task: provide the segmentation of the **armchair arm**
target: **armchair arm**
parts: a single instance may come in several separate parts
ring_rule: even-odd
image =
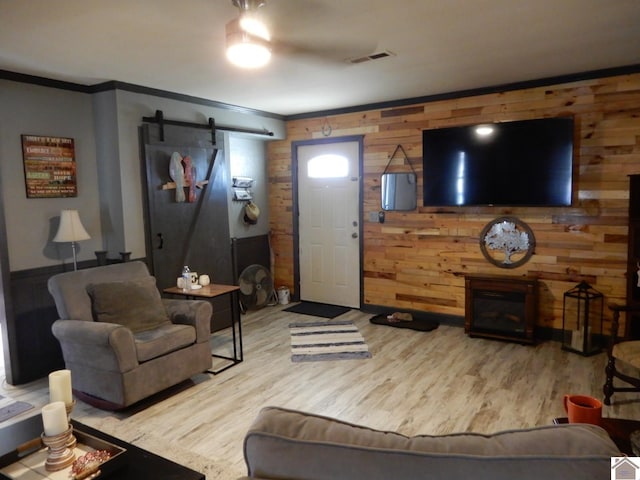
[[[56,320],[52,326],[53,335],[59,340],[66,365],[81,364],[95,369],[119,372],[129,371],[138,366],[136,351],[133,334],[129,329],[121,325],[111,323],[74,320]]]
[[[210,302],[201,300],[191,300],[169,299],[163,298],[162,301],[169,315],[171,322],[175,324],[184,324],[193,326],[196,330],[196,343],[208,342],[211,335],[211,327],[212,307]]]

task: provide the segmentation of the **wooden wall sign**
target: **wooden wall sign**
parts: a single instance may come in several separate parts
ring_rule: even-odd
[[[76,165],[75,158],[74,139],[61,137],[28,135],[21,135],[26,190],[27,198],[42,198],[77,197]]]

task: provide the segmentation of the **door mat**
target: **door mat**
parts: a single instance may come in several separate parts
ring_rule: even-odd
[[[355,325],[349,321],[293,323],[289,325],[291,337],[291,346],[292,354],[290,359],[294,362],[304,362],[334,360],[357,359],[372,358],[366,343]]]
[[[19,401],[15,401],[10,398],[4,397],[0,395],[0,422],[5,421],[17,415],[33,408],[33,405],[28,403]]]
[[[283,310],[283,311],[314,316],[326,318],[334,318],[343,314],[351,310],[350,308],[346,307],[313,302],[301,302],[301,303],[294,305]]]
[[[382,314],[374,316],[370,320],[371,323],[379,325],[385,325],[397,328],[402,328],[428,332],[434,330],[439,326],[439,322],[433,320],[423,319],[414,319],[410,321],[391,321],[387,318],[387,314]]]

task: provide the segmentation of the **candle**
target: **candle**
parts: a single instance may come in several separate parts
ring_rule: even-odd
[[[42,416],[45,436],[53,436],[58,435],[66,431],[69,427],[67,419],[66,408],[64,402],[60,401],[56,401],[45,405],[42,409]]]
[[[59,370],[51,373],[49,375],[50,402],[55,402],[60,401],[67,405],[73,404],[72,394],[71,377],[71,370]]]

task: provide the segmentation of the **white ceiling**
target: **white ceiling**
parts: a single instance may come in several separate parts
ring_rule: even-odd
[[[0,69],[89,85],[115,80],[283,115],[291,115],[479,88],[610,68],[640,64],[640,0],[267,0],[261,11],[277,45],[270,65],[258,71],[240,70],[228,64],[224,55],[224,25],[239,13],[230,0],[0,0]],[[387,50],[395,55],[359,64],[348,64],[345,59]]]

